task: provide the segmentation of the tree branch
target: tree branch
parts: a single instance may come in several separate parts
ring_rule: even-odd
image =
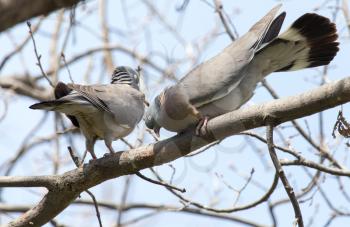
[[[52,12],[61,8],[70,7],[78,3],[83,0],[62,0],[58,1],[36,0],[29,1],[25,0],[10,0],[12,1],[5,0],[0,0],[0,32],[12,27],[17,24],[37,16],[42,15],[46,15]]]
[[[248,226],[259,227],[265,227],[264,225],[239,217],[231,215],[225,214],[218,214],[213,212],[209,212],[202,210],[193,208],[168,205],[162,205],[143,203],[132,203],[122,206],[119,204],[108,202],[98,202],[98,205],[101,207],[115,211],[115,210],[120,211],[120,210],[125,211],[131,211],[136,209],[147,210],[154,210],[158,212],[171,212],[188,213],[201,216],[205,216],[213,218],[235,222],[243,224]],[[24,212],[31,208],[29,206],[15,205],[9,205],[0,203],[0,212],[9,212],[13,213]],[[78,200],[73,203],[75,205],[87,205],[94,206],[93,202],[85,200]]]
[[[58,214],[77,198],[82,191],[99,184],[107,180],[121,176],[135,173],[137,171],[170,162],[216,140],[219,140],[246,130],[267,125],[266,117],[271,115],[275,119],[277,124],[303,117],[325,110],[350,101],[350,78],[346,78],[320,87],[296,96],[289,97],[271,101],[267,103],[240,109],[215,118],[208,122],[208,129],[211,135],[207,138],[200,138],[195,136],[192,130],[159,142],[117,153],[92,161],[80,168],[55,176],[57,184],[57,188],[50,190],[38,204],[23,215],[10,223],[10,226],[28,226],[28,223],[35,223],[31,226],[39,226],[46,223]]]
[[[0,187],[45,187],[49,189],[53,189],[55,185],[55,181],[56,177],[54,176],[27,176],[23,177],[15,176],[17,177],[11,176],[1,176],[0,179]]]
[[[303,221],[301,210],[293,189],[290,184],[283,170],[281,163],[280,163],[273,145],[273,125],[272,123],[267,126],[266,133],[267,143],[269,152],[274,166],[281,180],[289,198],[292,204],[294,210],[296,221],[297,224],[298,222],[299,227],[303,227],[304,226]]]
[[[48,100],[50,97],[50,92],[48,90],[41,86],[34,83],[29,78],[12,76],[10,77],[1,77],[0,80],[0,88],[11,90],[16,93],[16,94],[25,96],[36,99],[41,101]]]

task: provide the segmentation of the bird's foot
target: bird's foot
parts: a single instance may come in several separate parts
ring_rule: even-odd
[[[91,153],[92,159],[89,160],[89,164],[90,163],[95,160],[97,159],[97,157],[94,152],[89,151],[90,155]],[[86,154],[85,155],[82,160],[82,166],[86,155]]]
[[[207,125],[209,118],[210,117],[204,116],[198,123],[195,130],[195,135],[198,136],[206,136],[208,134]]]
[[[115,152],[112,146],[111,142],[105,142],[106,145],[109,151],[109,153],[105,153],[103,157],[105,157],[113,155]]]
[[[93,160],[96,160],[97,158],[97,157],[94,152],[90,152],[91,155]]]
[[[106,145],[109,151],[109,154],[114,154],[115,152],[113,148],[111,143],[106,143]]]

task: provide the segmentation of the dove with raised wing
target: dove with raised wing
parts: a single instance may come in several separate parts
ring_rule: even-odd
[[[305,14],[295,21],[286,31],[279,35],[286,13],[276,14],[282,5],[278,5],[253,26],[247,33],[233,42],[217,55],[196,67],[174,85],[163,90],[154,100],[146,112],[145,119],[146,126],[157,133],[161,127],[173,132],[182,132],[190,127],[196,126],[196,134],[201,135],[207,132],[206,126],[208,119],[218,116],[237,109],[251,98],[258,83],[262,81],[266,76],[273,72],[284,72],[326,65],[330,63],[338,51],[337,33],[335,25],[329,19],[314,13]]]

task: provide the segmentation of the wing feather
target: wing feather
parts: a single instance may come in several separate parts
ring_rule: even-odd
[[[73,84],[68,84],[67,86],[78,93],[80,95],[99,110],[107,112],[113,114],[111,110],[110,110],[108,106],[103,100],[99,98],[97,93],[102,91],[97,90],[94,86]]]
[[[175,87],[186,92],[186,94],[191,104],[197,108],[224,97],[237,87],[245,75],[245,70],[253,58],[255,53],[265,42],[269,42],[277,36],[281,27],[285,14],[283,13],[276,17],[276,15],[281,5],[275,7],[259,21],[243,36],[235,41],[227,47],[219,54],[200,65],[186,75]]]

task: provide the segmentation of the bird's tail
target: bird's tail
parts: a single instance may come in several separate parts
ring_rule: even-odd
[[[312,13],[306,13],[294,22],[290,28],[257,52],[254,59],[259,66],[263,68],[263,74],[266,75],[272,72],[281,71],[291,71],[325,65],[329,64],[335,56],[339,49],[338,47],[339,43],[336,41],[338,37],[336,27],[328,18]]]
[[[58,100],[53,100],[51,101],[46,101],[34,104],[29,107],[31,109],[41,109],[51,111],[53,111],[57,109],[58,105],[62,104],[62,102]]]

